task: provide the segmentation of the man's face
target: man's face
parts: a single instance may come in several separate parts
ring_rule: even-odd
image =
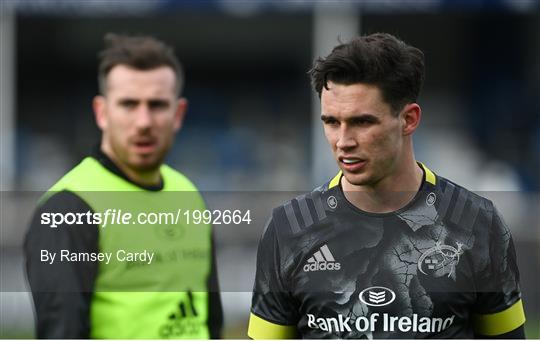
[[[178,99],[176,95],[176,77],[172,68],[165,66],[150,70],[137,70],[124,65],[119,65],[112,68],[107,77],[107,88],[105,96],[97,96],[94,101],[94,108],[98,125],[102,131],[102,149],[117,163],[120,168],[129,173],[139,174],[154,171],[160,167],[173,142],[176,131],[180,128],[184,113],[187,105],[185,99]]]
[[[375,186],[383,179],[393,174],[402,158],[403,144],[403,120],[398,116],[393,115],[390,105],[384,102],[378,87],[365,84],[342,85],[328,82],[329,91],[323,88],[321,96],[322,119],[325,135],[332,149],[335,158],[345,178],[350,184],[358,186]]]

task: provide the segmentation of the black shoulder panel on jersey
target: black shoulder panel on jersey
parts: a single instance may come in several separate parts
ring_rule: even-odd
[[[295,198],[278,207],[274,211],[274,218],[277,223],[276,226],[288,226],[293,235],[300,233],[311,226],[325,219],[327,215],[323,201],[321,191],[317,190],[312,192],[298,196]]]
[[[452,223],[459,226],[464,229],[471,231],[476,222],[479,215],[480,211],[487,213],[487,218],[491,219],[493,209],[490,201],[442,177],[439,177],[439,191],[442,196],[438,205],[438,214],[441,219]]]

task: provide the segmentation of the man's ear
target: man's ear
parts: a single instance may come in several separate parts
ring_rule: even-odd
[[[404,136],[411,135],[415,131],[419,124],[421,119],[421,110],[420,106],[416,103],[410,103],[405,106],[400,114],[403,121],[402,131]]]
[[[92,105],[93,107],[96,123],[99,128],[103,131],[107,128],[107,120],[106,105],[106,101],[105,97],[101,95],[98,95],[94,97]]]
[[[186,98],[182,97],[178,99],[177,107],[175,112],[174,123],[173,122],[174,131],[178,131],[181,127],[187,111],[188,106],[188,102]]]

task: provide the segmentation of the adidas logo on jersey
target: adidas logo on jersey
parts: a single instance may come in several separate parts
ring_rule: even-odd
[[[325,243],[318,251],[314,253],[312,257],[309,258],[303,268],[304,272],[325,271],[340,270],[341,266],[340,262],[336,262],[334,258],[327,245]]]

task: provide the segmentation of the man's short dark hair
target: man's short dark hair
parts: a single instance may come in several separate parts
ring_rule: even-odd
[[[405,43],[392,35],[385,33],[377,33],[358,37],[347,43],[336,46],[326,58],[320,58],[316,60],[313,67],[309,72],[314,90],[321,96],[323,88],[328,89],[328,81],[339,84],[348,85],[363,83],[377,86],[380,90],[384,101],[389,104],[396,115],[405,104],[416,102],[424,80],[424,55],[422,51]]]
[[[125,65],[138,70],[151,70],[159,67],[166,66],[170,67],[174,70],[177,79],[176,84],[176,88],[177,94],[180,94],[183,83],[183,73],[181,65],[174,53],[173,48],[161,41],[155,38],[147,36],[131,36],[108,33],[104,38],[106,48],[99,53],[100,62],[98,72],[98,78],[99,90],[102,95],[105,95],[107,88],[107,77],[112,68],[118,65]]]

